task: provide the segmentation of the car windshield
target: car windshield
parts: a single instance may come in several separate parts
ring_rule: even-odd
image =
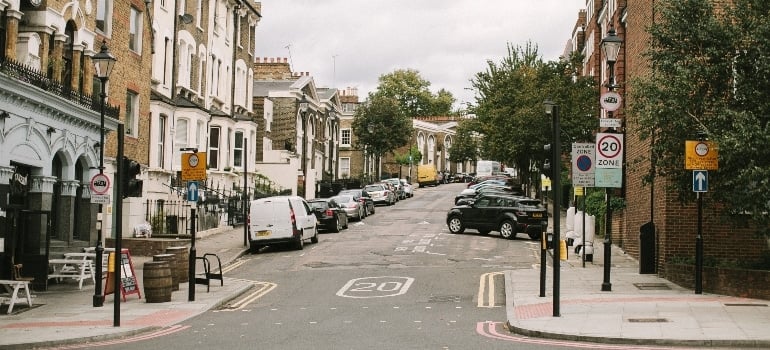
[[[371,186],[366,186],[365,189],[368,192],[383,191],[383,187],[378,185],[369,185]]]
[[[340,203],[345,203],[353,201],[353,197],[352,196],[342,195],[343,196],[338,196],[334,197],[335,200]]]
[[[519,206],[527,208],[539,208],[540,202],[541,201],[535,200],[523,200],[518,202]]]
[[[312,202],[308,202],[308,203],[311,208],[318,209],[326,209],[328,205],[326,201],[310,201]]]

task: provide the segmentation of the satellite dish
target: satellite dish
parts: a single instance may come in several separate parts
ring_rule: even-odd
[[[183,23],[188,24],[192,22],[193,20],[193,16],[189,14],[183,14],[185,15],[180,15],[180,18]]]

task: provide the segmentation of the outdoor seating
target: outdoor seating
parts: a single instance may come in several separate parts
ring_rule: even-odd
[[[49,259],[49,266],[52,268],[53,272],[48,275],[48,279],[55,278],[58,280],[69,278],[76,280],[79,284],[79,289],[82,289],[83,281],[90,278],[96,284],[93,268],[93,263],[92,259],[96,255],[93,253],[66,253],[64,259]]]

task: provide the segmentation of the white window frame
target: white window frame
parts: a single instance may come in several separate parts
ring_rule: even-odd
[[[232,161],[233,167],[242,168],[244,160],[244,151],[245,153],[244,144],[245,136],[243,130],[235,130],[233,137],[233,159]],[[239,138],[240,134],[240,147],[238,144]]]
[[[101,14],[103,17],[103,28],[94,27],[96,31],[101,33],[108,37],[112,36],[111,35],[112,27],[112,18],[113,0],[97,0],[96,7],[96,12],[95,16],[97,25]]]
[[[131,90],[127,90],[126,95],[126,118],[125,122],[126,128],[125,134],[127,135],[136,137],[138,134],[138,123],[139,115],[138,117],[139,107],[139,95]]]
[[[349,157],[340,157],[339,160],[339,174],[341,178],[350,178],[351,176],[351,158]]]
[[[340,145],[349,147],[352,143],[352,130],[349,128],[344,128],[340,130]],[[347,138],[345,135],[347,132]]]
[[[141,51],[142,45],[143,21],[142,12],[135,8],[136,7],[130,6],[129,23],[129,32],[128,49],[141,55],[142,49]]]
[[[165,158],[165,150],[166,128],[168,117],[164,114],[160,114],[158,120],[158,128],[157,130],[158,134],[157,138],[158,156],[158,162],[157,164],[159,168],[164,168]]]
[[[208,153],[207,151],[208,164],[209,169],[219,170],[220,148],[222,129],[220,126],[211,126],[209,132]],[[213,137],[215,129],[217,137]]]
[[[176,121],[175,134],[175,148],[185,148],[189,147],[189,123],[188,119],[181,118]]]

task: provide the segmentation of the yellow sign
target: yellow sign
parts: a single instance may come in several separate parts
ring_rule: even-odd
[[[198,152],[196,153],[182,153],[181,163],[182,167],[182,172],[181,176],[183,181],[192,180],[206,180],[206,152]]]
[[[541,178],[541,189],[543,190],[550,189],[551,187],[551,179],[549,178]]]
[[[575,187],[574,188],[574,192],[575,196],[583,196],[584,194],[584,187],[577,186]]]
[[[687,140],[685,146],[685,170],[718,170],[718,146],[716,143],[709,141],[691,141]]]

